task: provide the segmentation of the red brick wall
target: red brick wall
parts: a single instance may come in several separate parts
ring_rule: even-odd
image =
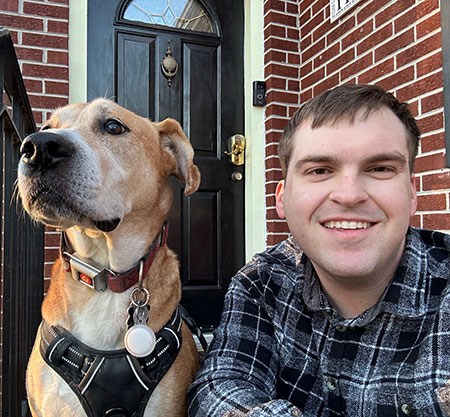
[[[362,0],[338,20],[330,24],[329,0],[301,0],[297,2],[270,0],[265,2],[265,73],[268,86],[268,103],[266,111],[266,176],[267,244],[271,245],[285,238],[288,230],[285,223],[276,218],[274,192],[276,184],[281,178],[281,171],[276,156],[278,139],[284,125],[295,106],[331,87],[346,83],[366,83],[377,84],[392,92],[401,100],[409,102],[422,132],[421,148],[416,164],[419,206],[412,224],[426,228],[450,231],[450,170],[445,168],[445,142],[443,120],[443,94],[442,63],[439,0]],[[298,19],[291,15],[293,8],[298,6]]]
[[[69,0],[0,0],[0,25],[9,29],[14,43],[35,119],[38,125],[45,121],[53,109],[68,103],[69,86],[68,81],[68,38]],[[59,233],[48,231],[46,235],[46,277],[49,277],[50,267],[57,254]]]

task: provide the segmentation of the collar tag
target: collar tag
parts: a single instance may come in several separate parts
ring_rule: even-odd
[[[97,291],[104,291],[107,287],[108,275],[113,274],[113,272],[90,260],[86,260],[75,253],[70,256],[70,263],[73,279]]]

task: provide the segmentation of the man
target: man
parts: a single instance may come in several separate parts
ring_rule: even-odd
[[[280,140],[279,151],[284,180],[279,183],[276,192],[276,206],[279,217],[287,219],[292,237],[258,255],[235,276],[227,294],[222,319],[203,365],[190,391],[190,416],[262,417],[277,416],[433,416],[450,415],[450,259],[450,235],[409,227],[410,217],[416,212],[417,200],[413,171],[420,133],[407,107],[377,86],[345,85],[326,92],[303,105],[288,124]]]

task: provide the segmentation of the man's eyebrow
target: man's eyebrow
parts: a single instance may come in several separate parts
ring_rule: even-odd
[[[371,164],[385,162],[389,161],[398,162],[404,165],[408,164],[408,160],[402,153],[394,151],[395,152],[389,152],[372,155],[363,160],[363,164]],[[336,156],[330,155],[309,155],[295,162],[294,168],[297,169],[301,168],[305,164],[311,163],[314,164],[330,164],[334,165],[339,164],[339,160]]]

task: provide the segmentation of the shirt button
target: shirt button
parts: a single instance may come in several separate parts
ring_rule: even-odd
[[[333,378],[329,378],[327,384],[327,388],[328,386],[329,390],[334,391],[337,387],[337,381]]]
[[[343,325],[337,325],[336,328],[337,331],[341,333],[345,332],[347,330],[347,326]]]
[[[402,412],[407,415],[411,414],[413,410],[412,409],[410,405],[405,403],[401,407]]]
[[[296,407],[292,407],[290,410],[290,414],[296,417],[300,417],[301,415],[300,410]]]

